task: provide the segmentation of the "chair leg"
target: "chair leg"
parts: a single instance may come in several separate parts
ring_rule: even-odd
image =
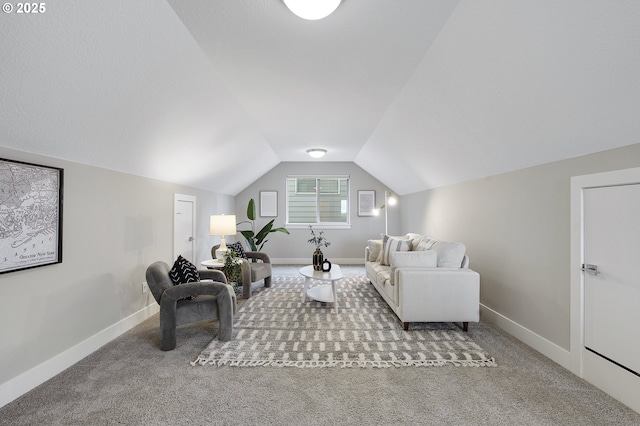
[[[470,323],[466,322],[463,322],[463,331],[468,332],[468,324]]]
[[[411,323],[407,322],[403,322],[403,329],[406,331],[410,330],[409,329],[409,324]]]
[[[250,280],[247,281],[249,282],[243,282],[243,297],[244,299],[248,299],[251,297],[252,289],[252,284]]]
[[[171,323],[171,321],[163,320],[161,319],[160,331],[161,343],[161,351],[170,351],[176,348],[176,329],[175,322]]]
[[[266,288],[271,287],[271,276],[269,276],[264,278],[264,285]]]

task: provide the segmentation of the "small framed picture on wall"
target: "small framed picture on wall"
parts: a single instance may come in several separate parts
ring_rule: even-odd
[[[375,190],[358,190],[358,216],[373,216],[375,207]]]
[[[260,217],[278,217],[278,195],[277,191],[260,191]]]

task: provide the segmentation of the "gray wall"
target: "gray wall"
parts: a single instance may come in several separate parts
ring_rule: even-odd
[[[276,190],[278,194],[278,216],[275,221],[274,226],[284,226],[286,218],[286,195],[285,188],[287,175],[350,175],[351,229],[328,229],[323,232],[332,245],[322,250],[326,258],[342,261],[356,261],[363,264],[365,242],[372,238],[379,238],[384,231],[384,212],[377,217],[358,217],[357,212],[357,190],[376,190],[376,202],[378,206],[384,203],[385,186],[353,162],[320,162],[284,162],[275,167],[243,191],[236,196],[236,209],[239,221],[247,219],[246,214],[247,204],[252,197],[255,201],[259,216],[259,193],[263,190]],[[263,251],[267,252],[275,262],[300,263],[310,263],[314,247],[306,241],[311,237],[308,229],[291,229],[291,235],[280,233],[272,233]],[[393,208],[389,209],[389,233],[399,232],[399,221],[400,217],[398,209]],[[257,231],[274,218],[262,218],[258,217],[256,223]],[[242,235],[238,234],[238,238],[244,242]],[[320,226],[313,229],[321,230]],[[242,225],[239,229],[246,229]]]
[[[640,166],[640,143],[626,147],[463,183],[408,195],[402,197],[401,222],[402,232],[416,232],[429,234],[444,239],[465,242],[471,261],[471,267],[481,274],[481,303],[544,338],[568,350],[570,343],[570,177],[575,176]]]
[[[233,197],[221,195],[121,173],[1,148],[0,157],[64,168],[63,257],[63,263],[0,275],[0,332],[2,343],[0,347],[0,385],[67,350],[148,306],[156,303],[150,293],[142,294],[141,288],[147,266],[157,260],[173,262],[173,214],[174,192],[197,196],[197,231],[198,261],[210,258],[209,249],[216,239],[208,235],[208,216],[219,210],[233,209]]]

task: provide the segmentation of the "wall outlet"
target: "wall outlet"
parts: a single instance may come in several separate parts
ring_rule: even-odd
[[[147,293],[149,288],[148,289],[148,285],[147,282],[143,282],[142,285],[142,292],[143,294]]]

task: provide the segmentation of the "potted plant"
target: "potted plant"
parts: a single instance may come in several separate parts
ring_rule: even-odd
[[[251,251],[261,251],[264,245],[268,241],[266,238],[271,232],[282,232],[288,234],[290,234],[286,228],[282,227],[274,228],[273,226],[275,219],[272,220],[265,225],[261,230],[256,233],[255,230],[256,208],[254,199],[253,198],[248,202],[247,213],[248,220],[239,222],[238,225],[245,223],[249,223],[251,225],[251,229],[247,230],[241,230],[240,232],[245,238],[249,246]]]
[[[243,283],[242,276],[242,260],[237,257],[237,253],[232,250],[227,250],[225,254],[225,258],[224,262],[223,271],[227,279],[228,283],[232,285],[236,294],[239,294],[242,290]]]

